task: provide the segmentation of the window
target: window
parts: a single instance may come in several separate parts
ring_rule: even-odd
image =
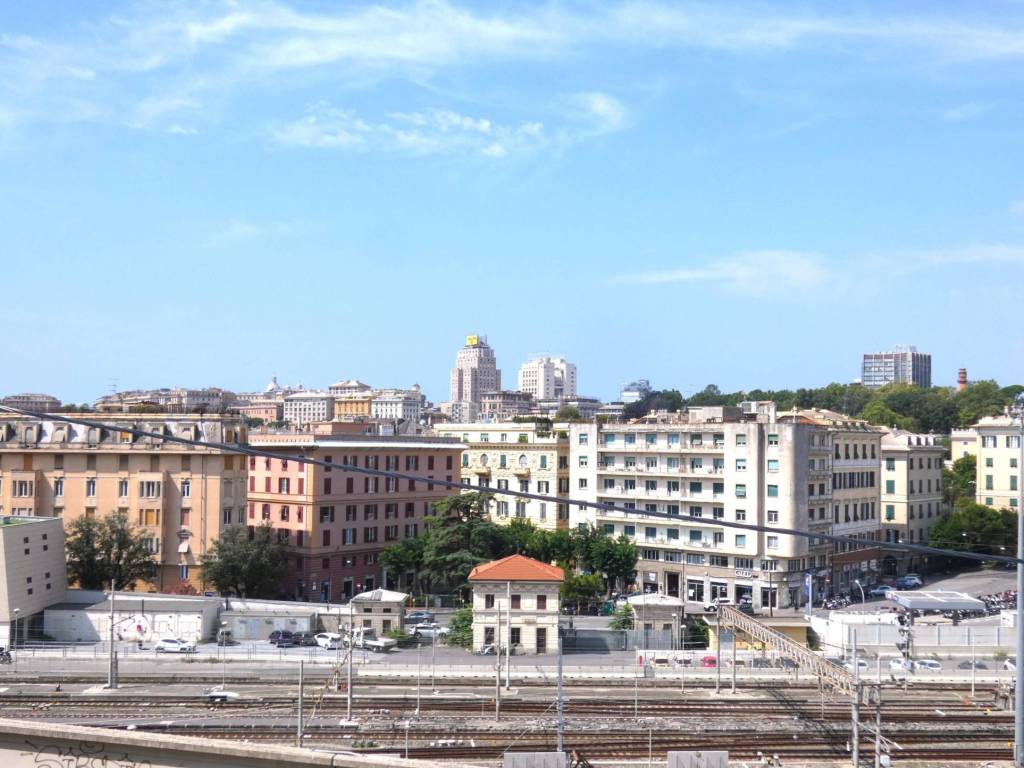
[[[745,509],[737,509],[735,512],[735,517],[736,521],[746,521],[747,518]]]
[[[767,442],[768,446],[779,446],[779,434],[768,434],[767,438]]]
[[[778,485],[767,485],[766,494],[767,497],[778,497],[779,493],[778,492]]]
[[[770,523],[779,523],[779,515],[778,511],[767,511],[767,521]]]
[[[993,490],[993,475],[985,475],[985,490]]]
[[[187,479],[181,481],[181,494],[182,498],[191,498],[191,481]]]
[[[54,497],[62,497],[64,494],[64,482],[63,478],[56,478],[54,481]]]
[[[118,496],[125,499],[128,495],[128,480],[124,479],[118,481]]]
[[[485,606],[484,604],[485,609],[493,609],[495,606],[495,594],[485,594]]]
[[[768,535],[766,538],[766,547],[769,549],[778,549],[779,538],[778,536]]]
[[[582,432],[578,434],[578,445],[588,445],[589,437],[588,433]]]
[[[895,508],[893,504],[887,504],[885,507],[885,518],[888,522],[894,520],[895,516]]]
[[[156,498],[161,496],[161,483],[158,481],[141,481],[139,484],[139,496],[143,498]]]
[[[736,446],[747,446],[747,434],[737,434],[735,441]]]
[[[86,497],[96,497],[96,478],[90,478],[86,480]]]
[[[887,471],[895,471],[895,458],[886,458],[886,467],[885,467]]]
[[[738,548],[744,548],[746,545],[746,534],[736,534],[734,537],[735,546]]]
[[[547,595],[538,595],[536,599],[537,605],[537,610],[547,610]]]
[[[711,555],[709,558],[709,565],[716,567],[728,567],[729,564],[727,556],[717,555]]]
[[[511,609],[521,609],[521,595],[517,594],[511,594]]]
[[[767,462],[767,472],[779,472],[779,460],[775,459],[769,459]]]
[[[746,488],[745,484],[737,484],[735,487],[735,494],[737,498],[746,498]]]
[[[735,467],[736,471],[745,471],[747,467],[746,460],[745,458],[737,458],[735,463]]]
[[[588,480],[585,478],[580,478],[579,481],[579,489],[583,490],[587,489],[588,485]]]
[[[686,553],[686,563],[690,565],[703,565],[705,561],[705,557],[703,554],[693,553]]]

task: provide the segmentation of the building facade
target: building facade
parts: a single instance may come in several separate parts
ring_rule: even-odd
[[[897,347],[893,352],[865,353],[862,360],[862,382],[865,387],[876,388],[889,384],[911,384],[924,388],[931,388],[931,354],[918,352],[914,346],[908,347]]]
[[[245,465],[242,457],[214,448],[190,446],[153,437],[138,437],[118,427],[129,428],[200,441],[242,445],[246,440],[246,430],[238,416],[165,414],[103,415],[103,429],[0,414],[0,514],[62,518],[67,525],[82,516],[93,517],[121,511],[140,529],[158,566],[153,586],[162,590],[186,581],[201,589],[199,562],[225,526],[242,522],[245,508]],[[81,418],[96,419],[96,414],[82,414]]]
[[[328,421],[334,417],[335,398],[326,392],[318,391],[304,391],[284,397],[283,412],[284,420],[289,422],[296,427],[301,427],[310,423]]]
[[[328,393],[335,396],[340,396],[354,394],[369,394],[372,390],[371,386],[358,380],[353,379],[336,382],[328,387]]]
[[[486,392],[481,397],[479,415],[482,420],[501,422],[508,421],[516,417],[529,414],[534,406],[533,396],[526,392],[504,391]]]
[[[134,409],[143,408],[151,408],[170,413],[223,412],[236,404],[236,395],[232,392],[216,388],[162,388],[149,390],[135,390],[115,393],[98,398],[93,405],[97,410],[107,412],[129,412]]]
[[[502,559],[479,565],[468,576],[473,588],[473,648],[478,650],[487,645],[495,644],[528,654],[541,654],[558,651],[559,589],[564,579],[563,569],[520,555],[513,555]]]
[[[253,401],[244,405],[236,406],[234,409],[241,417],[252,419],[259,419],[268,424],[283,421],[283,403],[276,401]]]
[[[0,405],[4,405],[38,413],[55,412],[61,407],[61,401],[55,397],[46,394],[34,393],[23,393],[3,397],[0,401]]]
[[[514,519],[525,519],[544,529],[566,528],[569,523],[569,507],[553,498],[569,493],[569,443],[567,425],[557,425],[552,429],[539,429],[535,423],[469,423],[436,425],[435,434],[459,440],[465,447],[460,460],[462,474],[466,481],[479,485],[481,489],[495,494],[491,507],[490,518],[505,525]],[[554,497],[548,502],[503,495],[502,491],[508,489]]]
[[[482,394],[501,390],[501,374],[497,366],[494,350],[487,344],[486,336],[471,335],[466,338],[466,344],[457,354],[455,366],[451,371],[450,386],[449,412],[453,421],[473,422],[478,418]]]
[[[379,561],[380,551],[404,538],[415,537],[424,529],[424,517],[431,514],[433,504],[451,494],[446,487],[429,482],[394,479],[306,464],[288,459],[249,458],[247,523],[251,530],[268,523],[289,547],[288,572],[282,592],[291,597],[329,602],[381,587],[412,585],[413,574],[385,574]],[[452,482],[460,481],[460,455],[465,446],[455,439],[420,437],[390,437],[332,434],[295,433],[251,435],[251,446],[288,455],[375,469],[410,473]]]
[[[577,396],[577,381],[576,366],[562,358],[537,357],[523,364],[518,371],[518,390],[528,393],[538,400],[550,400],[562,398],[571,398]]]
[[[935,435],[909,433],[901,430],[891,430],[881,438],[881,477],[882,531],[885,542],[928,544],[931,528],[946,515],[942,491],[942,471],[946,448],[937,442]],[[920,569],[923,565],[923,557],[905,551],[898,556],[883,559],[883,574],[889,577]]]
[[[982,418],[974,427],[978,434],[977,449],[977,481],[976,490],[978,503],[998,509],[1019,510],[1021,487],[1021,418],[1002,415]]]
[[[959,459],[972,455],[977,457],[978,449],[978,432],[973,428],[966,429],[952,429],[950,437],[950,465]]]
[[[41,626],[43,609],[64,601],[66,589],[65,539],[62,521],[54,518],[18,517],[0,515],[0,646],[8,647],[17,632],[18,644],[23,643],[30,633],[38,637],[36,630]]]
[[[374,393],[371,405],[371,416],[375,418],[394,420],[407,420],[418,421],[422,412],[424,404],[424,398],[418,385],[414,385],[410,390],[391,389],[380,390]]]

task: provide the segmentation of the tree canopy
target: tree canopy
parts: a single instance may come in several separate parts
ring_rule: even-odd
[[[860,384],[844,384],[834,383],[818,388],[802,388],[795,390],[755,390],[727,393],[712,384],[686,398],[676,390],[653,391],[640,401],[624,406],[624,415],[628,418],[637,418],[658,410],[677,411],[686,407],[705,406],[734,406],[745,400],[773,400],[781,411],[797,408],[823,408],[858,417],[880,426],[896,426],[913,431],[947,433],[955,427],[969,426],[984,416],[1000,414],[1024,388],[1021,384],[1001,387],[994,381],[976,381],[960,392],[946,387],[923,388],[905,384],[894,384],[872,390]]]
[[[953,513],[939,521],[930,531],[929,544],[940,548],[994,555],[1013,555],[1017,534],[1017,514],[1009,510],[996,510],[964,497],[958,501]]]
[[[113,581],[118,590],[133,590],[137,582],[152,580],[155,573],[155,565],[150,552],[146,549],[141,532],[132,526],[126,514],[122,512],[113,512],[101,518],[84,516],[76,519],[69,525],[66,543],[66,556],[69,582],[75,583],[83,589],[94,590],[109,588]]]
[[[277,537],[268,523],[256,528],[251,539],[245,527],[233,526],[224,530],[219,538],[202,558],[202,572],[204,581],[213,585],[222,593],[232,593],[240,597],[261,598],[271,598],[279,595],[286,568],[286,547]]]
[[[955,460],[951,469],[943,467],[942,477],[944,501],[952,508],[962,499],[974,501],[976,493],[976,475],[977,457],[973,454]]]

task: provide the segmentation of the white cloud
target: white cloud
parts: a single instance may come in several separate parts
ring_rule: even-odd
[[[818,254],[789,251],[766,250],[741,253],[731,257],[722,258],[694,267],[622,275],[612,279],[613,284],[648,284],[699,283],[717,284],[727,289],[746,294],[770,293],[785,290],[807,290],[817,288],[829,278],[829,269],[824,260]]]
[[[289,146],[369,151],[404,152],[422,155],[447,154],[469,154],[499,159],[513,153],[525,153],[542,148],[546,143],[543,125],[537,122],[526,122],[508,125],[496,123],[490,119],[465,115],[449,110],[432,110],[390,113],[385,120],[372,121],[359,117],[354,111],[336,108],[323,103],[314,106],[306,117],[277,127],[270,133],[278,143]]]
[[[179,124],[173,124],[168,127],[167,132],[176,135],[195,135],[198,133],[197,129],[189,126],[183,126]]]
[[[952,122],[960,122],[970,120],[980,116],[986,113],[992,109],[992,105],[984,103],[971,102],[956,106],[946,110],[943,114],[943,119]]]
[[[607,133],[619,131],[625,127],[628,117],[627,109],[619,100],[607,94],[598,92],[576,94],[575,102],[584,112],[586,117],[594,123],[596,133]]]

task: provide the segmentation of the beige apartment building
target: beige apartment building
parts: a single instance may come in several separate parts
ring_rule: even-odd
[[[432,514],[433,504],[453,493],[445,487],[429,480],[460,482],[460,457],[465,446],[457,440],[434,437],[393,437],[333,433],[296,432],[251,434],[250,446],[288,456],[424,476],[424,481],[402,480],[312,465],[287,458],[249,457],[247,524],[251,534],[258,525],[271,524],[280,540],[289,545],[288,571],[281,595],[304,600],[335,601],[380,587],[413,586],[414,573],[387,574],[379,562],[381,551],[403,539],[418,536],[425,528],[424,518]]]
[[[976,457],[978,452],[978,432],[973,428],[966,429],[953,429],[950,436],[950,452],[949,465],[962,458],[972,455]]]
[[[41,627],[43,609],[64,601],[66,590],[65,538],[62,521],[52,518],[18,517],[0,515],[0,647],[8,647],[16,634],[19,645],[30,635],[38,637],[38,631]]]
[[[832,520],[828,533],[852,538],[870,543],[863,546],[843,543],[832,544],[829,562],[829,591],[833,593],[857,593],[856,580],[865,587],[876,583],[880,577],[882,559],[892,554],[879,545],[882,539],[880,519],[880,484],[879,477],[881,437],[887,430],[827,409],[808,409],[780,414],[780,420],[812,425],[826,431],[831,452],[831,492]],[[820,524],[821,510],[819,506],[817,520]]]
[[[881,439],[882,477],[881,501],[883,512],[881,523],[885,542],[901,542],[928,544],[930,529],[946,515],[942,494],[942,472],[945,448],[934,435],[909,433],[901,430],[890,430]],[[924,566],[923,557],[906,551],[882,559],[883,576],[890,577],[919,570]]]
[[[467,481],[495,494],[491,509],[491,519],[504,525],[514,519],[527,519],[537,526],[548,530],[569,527],[569,513],[567,505],[558,503],[555,499],[544,501],[502,495],[504,489],[552,496],[568,494],[570,481],[568,424],[555,424],[552,429],[540,428],[534,423],[473,423],[436,425],[435,434],[460,440],[466,447],[461,456],[461,472]]]
[[[983,418],[973,427],[978,433],[977,450],[977,483],[976,490],[978,503],[998,509],[1010,509],[1015,511],[1019,510],[1021,487],[1021,419],[1016,416],[1003,415]]]
[[[0,413],[0,514],[62,518],[67,524],[82,516],[101,516],[122,510],[141,530],[158,566],[153,586],[162,591],[186,581],[200,588],[199,560],[227,525],[243,521],[246,471],[243,457],[214,448],[188,446],[156,437],[135,437],[126,428],[208,442],[245,444],[247,434],[238,416],[173,414],[78,414],[83,419],[102,420],[104,427],[85,427]]]
[[[722,596],[736,600],[749,596],[755,606],[803,604],[805,574],[817,581],[816,595],[827,586],[827,553],[825,545],[809,546],[809,539],[726,526],[731,522],[810,530],[812,525],[831,528],[832,458],[829,431],[812,424],[777,422],[772,405],[750,403],[741,408],[707,407],[676,414],[658,414],[628,423],[576,424],[571,426],[570,492],[591,501],[612,504],[629,512],[573,507],[571,525],[593,524],[614,536],[625,535],[637,544],[640,554],[636,586],[700,604]]]

